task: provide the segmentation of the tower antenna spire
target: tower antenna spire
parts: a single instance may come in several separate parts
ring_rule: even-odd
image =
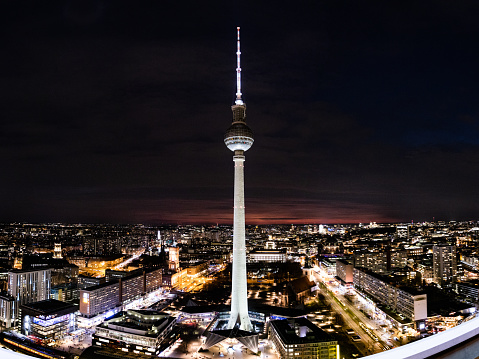
[[[243,103],[241,89],[241,76],[240,57],[241,53],[240,48],[240,27],[237,27],[237,53],[236,51],[237,57],[237,66],[236,70],[237,74],[237,87],[235,104],[238,105],[242,105]]]

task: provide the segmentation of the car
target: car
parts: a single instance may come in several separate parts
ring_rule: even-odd
[[[346,328],[345,331],[348,335],[354,335],[355,333],[355,331],[349,328]]]
[[[361,341],[361,337],[359,335],[355,335],[351,337],[352,341],[357,342]]]

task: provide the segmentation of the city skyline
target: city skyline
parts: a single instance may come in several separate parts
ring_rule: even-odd
[[[392,5],[373,0],[350,5],[345,2],[301,2],[291,9],[252,3],[211,5],[209,12],[193,1],[181,5],[153,3],[133,9],[127,1],[82,2],[72,1],[27,6],[9,3],[2,15],[4,57],[0,59],[2,108],[0,149],[2,164],[0,222],[222,223],[232,223],[231,158],[225,153],[220,134],[230,116],[228,105],[234,98],[234,47],[230,41],[238,25],[243,29],[244,91],[248,105],[248,117],[254,124],[256,142],[246,170],[246,224],[403,222],[433,220],[466,220],[479,218],[479,190],[475,184],[479,173],[477,64],[479,53],[473,41],[479,34],[473,16],[479,5],[469,0],[454,4],[445,1],[407,2]]]

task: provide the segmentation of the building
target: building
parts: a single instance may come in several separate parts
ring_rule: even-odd
[[[278,262],[285,263],[287,258],[286,254],[286,250],[284,249],[277,250],[273,249],[263,249],[259,250],[253,250],[248,253],[248,263],[253,263],[266,262],[271,263]]]
[[[48,339],[57,340],[62,338],[69,333],[74,331],[76,328],[75,318],[76,319],[75,313],[79,308],[75,305],[52,299],[41,301],[22,305],[22,311],[21,328],[22,334],[29,336],[33,336],[43,340]]]
[[[207,261],[203,261],[193,265],[189,265],[186,269],[187,269],[187,276],[191,277],[195,277],[199,275],[202,272],[208,269],[209,262]]]
[[[398,251],[389,249],[391,248],[387,248],[383,251],[375,250],[370,250],[358,251],[354,253],[354,266],[356,267],[365,268],[371,271],[378,273],[384,273],[389,271],[395,268],[401,268],[407,265],[408,254],[407,251],[402,250]]]
[[[55,243],[54,246],[54,253],[53,258],[60,259],[62,258],[62,250],[61,243]]]
[[[145,276],[141,275],[133,274],[133,275],[123,278],[119,280],[120,285],[119,302],[122,303],[130,301],[144,294],[145,294]]]
[[[433,272],[434,282],[442,286],[443,285],[451,282],[455,282],[457,278],[457,265],[456,246],[452,245],[433,245]]]
[[[85,317],[90,318],[114,308],[132,300],[140,296],[153,291],[159,289],[161,285],[163,276],[161,268],[150,268],[148,269],[138,270],[131,272],[123,272],[126,276],[122,276],[117,280],[112,279],[110,282],[105,282],[101,284],[80,289],[80,314]]]
[[[424,254],[424,250],[423,247],[417,246],[406,246],[405,248],[407,252],[407,256],[408,258],[412,257],[416,257],[420,256]]]
[[[120,294],[120,287],[119,282],[112,283],[108,282],[96,286],[85,288],[80,290],[80,314],[85,317],[90,318],[114,308],[120,305],[119,292]]]
[[[429,284],[433,282],[433,263],[432,258],[431,258],[425,257],[427,258],[422,258],[421,261],[417,262],[416,264],[418,272],[421,274],[421,278],[424,283]]]
[[[346,260],[342,259],[337,259],[336,262],[336,270],[337,278],[339,278],[341,282],[344,286],[352,286],[353,282],[353,268],[354,268],[352,264]]]
[[[15,311],[14,316],[15,320],[20,319],[20,306],[24,304],[50,299],[51,289],[51,269],[40,269],[38,270],[13,270],[8,273],[7,293],[15,299],[15,305],[14,307]]]
[[[83,269],[87,267],[88,257],[82,256],[77,256],[73,257],[68,257],[67,260],[69,263],[77,265],[79,268]]]
[[[405,224],[407,225],[397,225],[396,228],[396,236],[398,240],[400,240],[399,239],[408,241],[410,236],[409,231],[409,225]]]
[[[158,311],[144,310],[129,310],[125,312],[121,312],[97,326],[92,341],[93,347],[107,348],[126,353],[144,355],[159,356],[162,350],[178,338],[173,332],[176,322],[175,318]]]
[[[187,274],[187,269],[185,269],[178,272],[173,271],[169,270],[164,270],[162,273],[162,286],[170,289],[176,287],[186,278]]]
[[[79,299],[79,290],[76,284],[71,283],[69,284],[64,284],[57,286],[51,288],[51,299],[55,299],[59,301],[68,302],[70,302],[75,301]]]
[[[295,301],[299,303],[304,303],[306,299],[310,297],[312,293],[312,289],[315,287],[315,283],[309,280],[309,278],[305,276],[295,279],[287,284],[288,299],[290,303]]]
[[[427,317],[427,295],[419,292],[412,288],[406,287],[399,288],[393,284],[385,277],[362,268],[354,268],[353,275],[353,279],[354,287],[366,296],[378,303],[390,308],[399,314],[403,321],[406,319],[411,322],[416,329],[424,330],[424,324]],[[391,319],[398,321],[394,318]]]
[[[319,359],[335,359],[339,358],[339,345],[331,336],[305,318],[297,318],[286,320],[274,320],[270,321],[268,334],[273,346],[278,353],[281,359],[297,358],[300,359],[312,358]]]
[[[161,286],[162,288],[162,270],[160,269],[155,269],[151,268],[153,269],[144,269],[145,283],[144,293],[149,293],[153,291],[158,290]]]
[[[5,292],[1,291],[0,294],[0,326],[7,329],[13,327],[15,324],[15,309],[16,303],[14,297]]]
[[[455,291],[461,296],[474,303],[479,303],[479,281],[475,280],[477,281],[459,282],[454,283],[455,287]]]
[[[336,265],[335,263],[336,259],[334,258],[322,258],[319,263],[319,267],[324,276],[331,277],[337,276],[336,275]]]
[[[178,271],[179,269],[179,247],[169,247],[168,249],[169,259],[168,261],[169,265],[169,269],[173,271]]]
[[[79,289],[83,289],[105,283],[107,278],[103,277],[94,277],[83,275],[79,275],[78,278],[78,287]]]

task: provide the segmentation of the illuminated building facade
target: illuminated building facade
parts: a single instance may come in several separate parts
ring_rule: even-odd
[[[456,246],[452,245],[433,245],[433,271],[434,281],[441,286],[450,282],[455,282],[457,278],[457,267]]]
[[[8,273],[7,292],[15,299],[14,314],[15,321],[20,318],[21,314],[20,306],[24,304],[50,299],[51,283],[51,269],[42,269],[40,270],[15,270]]]
[[[80,312],[82,316],[90,318],[114,308],[124,303],[132,300],[146,293],[151,292],[160,288],[162,281],[162,268],[157,269],[146,269],[142,271],[136,271],[131,274],[112,281],[80,289]]]
[[[339,345],[331,336],[305,318],[294,318],[296,319],[274,320],[270,321],[268,334],[271,341],[278,354],[281,359],[291,359],[295,358],[300,359],[335,359],[339,358]]]
[[[398,239],[405,240],[409,240],[409,225],[405,224],[406,225],[397,225],[396,228],[396,236]]]
[[[53,258],[60,259],[62,258],[62,250],[61,243],[55,243],[54,246],[54,253]]]
[[[354,267],[368,268],[367,269],[377,273],[384,273],[389,271],[395,268],[402,268],[407,265],[408,256],[408,252],[404,250],[399,250],[399,251],[387,249],[385,250],[374,250],[369,249],[362,251],[358,251],[354,253]]]
[[[80,290],[80,312],[82,316],[88,317],[92,317],[116,307],[120,304],[119,299],[119,282],[114,283],[105,283],[92,287],[85,288]]]
[[[278,262],[285,263],[287,258],[285,249],[278,250],[270,249],[272,250],[265,249],[260,250],[253,250],[248,253],[248,262],[250,263],[267,262],[271,263]]]
[[[354,268],[353,273],[353,278],[354,286],[357,290],[374,299],[376,303],[388,306],[397,312],[400,316],[412,322],[415,328],[420,329],[424,329],[424,323],[427,318],[427,295],[419,292],[412,288],[407,287],[400,288],[388,282],[387,278],[372,272],[359,268]]]
[[[106,282],[105,277],[94,277],[83,275],[79,275],[78,278],[78,288],[80,289],[84,289],[90,287],[96,286],[100,284],[102,284]]]
[[[161,312],[146,310],[129,310],[120,313],[96,327],[95,333],[92,339],[92,344],[94,347],[107,348],[131,354],[158,356],[164,348],[178,338],[171,334],[176,323],[176,319]]]
[[[337,276],[341,281],[342,284],[346,286],[352,286],[353,280],[353,265],[347,261],[342,259],[337,259],[336,262],[336,270]]]
[[[62,338],[69,333],[76,329],[75,322],[75,313],[78,308],[74,305],[53,299],[22,305],[22,321],[21,328],[22,334],[29,336],[30,335],[34,336],[40,339],[50,339],[57,340]]]
[[[10,295],[4,292],[0,292],[0,325],[5,328],[10,328],[14,326],[15,305],[15,298]]]
[[[168,260],[169,265],[169,269],[173,271],[178,271],[179,269],[179,247],[170,247],[168,248],[169,258],[169,262]]]
[[[50,295],[51,271],[50,269],[43,269],[39,270],[30,270],[26,271],[20,270],[12,271],[8,273],[8,293],[15,298],[18,304],[24,304],[49,299]]]

